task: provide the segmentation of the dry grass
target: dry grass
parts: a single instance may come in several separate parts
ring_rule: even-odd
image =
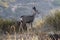
[[[44,32],[42,32],[37,35],[33,32],[25,32],[27,33],[17,34],[16,33],[12,35],[9,35],[9,33],[5,36],[4,37],[2,40],[51,40],[48,35]]]

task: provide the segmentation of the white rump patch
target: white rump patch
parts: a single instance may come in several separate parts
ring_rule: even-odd
[[[22,19],[23,18],[19,18],[20,22]]]

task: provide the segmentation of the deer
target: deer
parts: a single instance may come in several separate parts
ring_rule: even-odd
[[[22,22],[26,25],[22,28],[26,28],[27,30],[27,28],[26,24],[29,23],[27,24],[31,24],[31,28],[32,28],[32,24],[34,20],[36,14],[39,14],[38,9],[37,11],[35,6],[31,9],[33,9],[33,14],[31,15],[22,15],[20,18],[21,24]]]

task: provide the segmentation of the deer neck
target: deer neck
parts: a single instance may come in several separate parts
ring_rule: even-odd
[[[37,13],[33,13],[34,18],[36,14]]]

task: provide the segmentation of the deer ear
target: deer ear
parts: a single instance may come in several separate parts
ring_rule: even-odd
[[[33,10],[36,10],[36,7],[34,5]]]

